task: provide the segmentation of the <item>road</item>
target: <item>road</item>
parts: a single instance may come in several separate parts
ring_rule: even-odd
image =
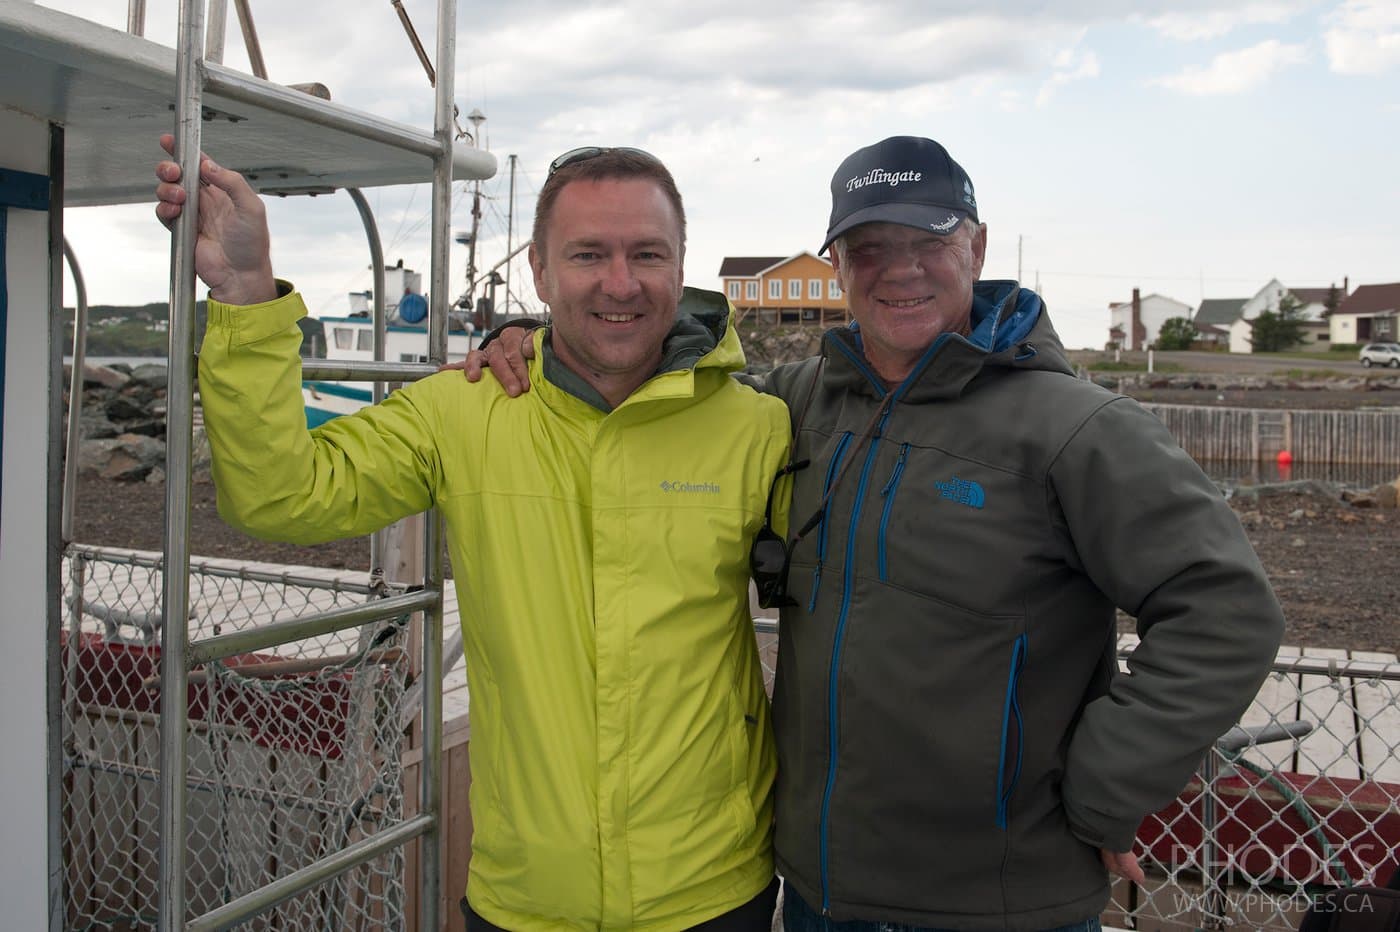
[[[1167,366],[1168,375],[1174,366],[1177,372],[1228,373],[1244,376],[1282,375],[1293,370],[1326,370],[1344,376],[1385,378],[1400,375],[1400,371],[1382,367],[1364,368],[1354,356],[1345,359],[1322,353],[1317,358],[1188,351],[1161,351],[1154,354],[1156,367]],[[1074,351],[1070,353],[1073,362],[1082,363],[1113,358],[1111,353]],[[1121,361],[1145,365],[1147,354],[1138,352],[1125,352],[1121,354]]]

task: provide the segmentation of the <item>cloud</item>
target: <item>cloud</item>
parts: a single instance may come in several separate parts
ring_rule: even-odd
[[[1370,75],[1381,74],[1400,65],[1400,8],[1392,2],[1381,3],[1374,0],[1348,0],[1328,18],[1334,24],[1324,35],[1327,58],[1332,70],[1341,74]]]
[[[1037,107],[1045,106],[1060,88],[1074,81],[1099,77],[1100,69],[1098,58],[1091,49],[1080,53],[1074,49],[1067,49],[1057,55],[1054,63],[1055,71],[1039,90],[1036,100]]]
[[[1311,4],[1306,2],[1257,2],[1222,9],[1189,11],[1177,10],[1146,18],[1147,25],[1168,38],[1186,41],[1198,41],[1218,38],[1242,26],[1285,23]]]
[[[1303,63],[1309,59],[1306,49],[1300,45],[1285,44],[1275,40],[1268,40],[1251,47],[1219,55],[1206,67],[1191,66],[1176,75],[1156,78],[1151,82],[1189,95],[1206,96],[1244,93],[1263,85],[1276,72],[1286,67]]]

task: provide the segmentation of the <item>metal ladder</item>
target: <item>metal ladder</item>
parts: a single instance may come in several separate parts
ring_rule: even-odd
[[[378,399],[385,381],[409,382],[432,374],[445,358],[448,317],[448,232],[453,145],[453,102],[456,9],[453,0],[438,0],[434,133],[405,132],[378,120],[327,112],[302,93],[205,64],[203,0],[181,0],[177,46],[176,157],[185,178],[197,178],[204,92],[212,91],[432,158],[433,166],[429,339],[429,364],[303,361],[304,378],[374,382]],[[422,689],[423,758],[418,814],[186,922],[185,845],[188,710],[179,701],[162,710],[160,740],[159,927],[163,930],[215,930],[236,924],[392,849],[419,841],[419,927],[434,932],[440,928],[442,707],[440,689]],[[167,431],[166,546],[162,599],[163,618],[185,618],[189,610],[190,526],[194,362],[195,247],[199,188],[194,185],[174,234],[171,276]],[[422,590],[240,632],[191,641],[184,625],[163,625],[161,691],[164,696],[185,696],[191,668],[199,664],[415,612],[423,612],[421,683],[436,684],[442,680],[442,520],[433,512],[425,523],[426,571]],[[376,273],[376,356],[383,354],[383,264],[372,219],[362,197],[355,197],[370,238]],[[222,24],[210,33],[222,43]],[[224,12],[221,0],[213,0],[218,17]],[[139,29],[134,5],[130,23]]]

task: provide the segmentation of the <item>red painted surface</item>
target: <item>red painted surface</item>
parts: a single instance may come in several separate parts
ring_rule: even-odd
[[[189,719],[245,729],[256,744],[334,759],[342,757],[349,703],[350,672],[321,675],[300,674],[233,683],[221,678],[187,688],[186,699]],[[99,634],[82,634],[76,656],[76,699],[83,704],[139,712],[160,713],[163,698],[158,687],[147,689],[142,683],[160,675],[160,647],[107,642]],[[247,665],[282,659],[271,655],[246,654],[228,658],[229,665]],[[274,691],[265,687],[299,681],[299,687]],[[66,631],[62,639],[64,663],[68,663]],[[218,713],[217,721],[210,718],[211,698]]]
[[[1289,791],[1286,795],[1251,771],[1243,771],[1216,781],[1218,823],[1216,869],[1241,881],[1246,877],[1332,886],[1365,882],[1383,882],[1398,865],[1394,851],[1400,848],[1400,784],[1283,772],[1270,774]],[[1144,822],[1137,835],[1139,846],[1165,865],[1202,867],[1202,802],[1200,782],[1194,781],[1167,807]],[[1311,827],[1296,807],[1306,810],[1317,827]]]

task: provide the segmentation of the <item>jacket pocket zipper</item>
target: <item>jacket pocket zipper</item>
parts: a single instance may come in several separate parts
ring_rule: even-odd
[[[878,545],[878,575],[881,582],[888,580],[887,556],[887,529],[898,487],[904,468],[910,444],[904,443],[901,447],[899,456],[889,479],[881,491],[881,496],[885,499],[879,526]]]
[[[825,554],[827,545],[828,516],[823,513],[818,530],[816,562],[813,574],[812,588],[808,608],[809,612],[814,611],[819,591]],[[839,469],[841,461],[852,438],[852,433],[848,431],[843,434],[834,453],[824,480],[823,493],[824,500]],[[831,507],[829,502],[827,508]]]
[[[1023,633],[1014,641],[1002,721],[999,759],[996,784],[997,788],[996,825],[1003,830],[1007,829],[1009,804],[1019,778],[1022,764],[1024,743],[1023,724],[1019,693],[1019,679],[1026,661],[1027,647],[1027,635]],[[1014,726],[1014,751],[1012,743],[1012,730]]]

